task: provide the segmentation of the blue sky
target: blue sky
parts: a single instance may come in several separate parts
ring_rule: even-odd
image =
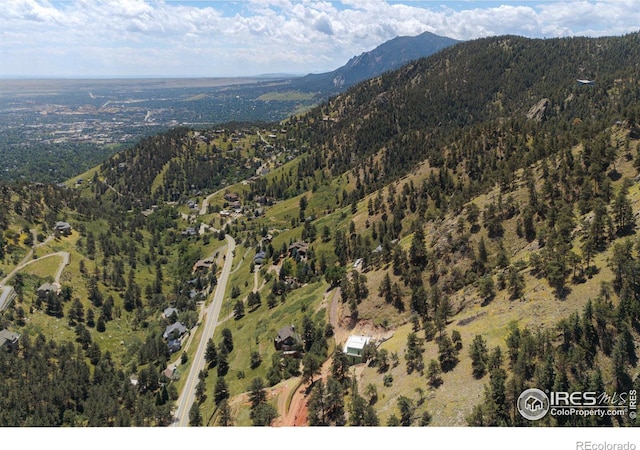
[[[19,77],[189,77],[248,76],[267,73],[305,73],[330,71],[342,65],[353,56],[372,49],[395,36],[416,35],[426,31],[463,40],[502,34],[514,34],[538,38],[546,37],[618,35],[640,30],[640,0],[548,0],[532,1],[344,0],[340,1],[276,0],[207,1],[203,0],[2,0],[0,11],[0,78]]]

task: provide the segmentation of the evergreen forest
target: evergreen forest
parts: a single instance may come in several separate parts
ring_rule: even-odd
[[[226,123],[211,129],[175,128],[146,138],[60,185],[20,182],[0,184],[0,272],[15,296],[0,314],[0,328],[20,336],[18,348],[0,352],[0,426],[170,426],[200,341],[207,345],[188,419],[191,426],[341,425],[368,426],[637,426],[636,416],[547,416],[537,423],[523,418],[515,406],[523,390],[622,393],[640,389],[640,243],[637,233],[640,210],[640,79],[640,33],[617,37],[543,39],[501,36],[460,43],[353,87],[316,107],[277,123]],[[205,312],[218,288],[225,291],[214,335],[203,336]],[[370,336],[356,365],[343,348],[350,335]],[[226,287],[217,285],[227,260],[232,266]],[[290,336],[297,343],[284,350],[275,343]],[[72,225],[70,234],[61,233],[60,222]]]

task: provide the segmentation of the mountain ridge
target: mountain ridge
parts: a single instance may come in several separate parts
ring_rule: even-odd
[[[354,56],[344,65],[332,71],[318,74],[309,74],[291,81],[291,87],[304,90],[319,90],[325,95],[335,94],[357,83],[380,75],[385,72],[396,69],[413,60],[428,56],[461,41],[427,32],[414,36],[399,36],[387,41],[370,51]]]

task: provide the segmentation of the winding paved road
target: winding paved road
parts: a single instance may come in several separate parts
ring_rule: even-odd
[[[205,362],[204,356],[208,340],[213,336],[218,320],[233,262],[233,254],[235,247],[235,240],[228,234],[225,236],[228,244],[224,265],[213,295],[213,299],[206,311],[203,319],[204,329],[203,333],[194,356],[190,371],[188,375],[182,392],[177,402],[177,406],[173,426],[188,426],[189,422],[189,411],[195,399],[195,388],[198,383],[198,376],[200,371],[204,368]]]

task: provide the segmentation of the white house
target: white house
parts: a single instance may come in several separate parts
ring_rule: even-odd
[[[349,358],[352,363],[357,363],[362,362],[363,356],[364,347],[371,341],[371,337],[367,336],[352,335],[348,338],[344,348],[344,352]]]

